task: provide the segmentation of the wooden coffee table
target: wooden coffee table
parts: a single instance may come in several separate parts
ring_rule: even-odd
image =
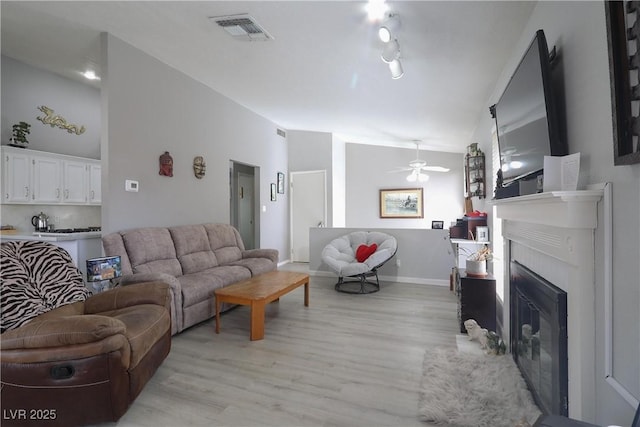
[[[234,284],[215,290],[216,320],[216,333],[219,334],[220,324],[220,307],[223,302],[242,305],[247,305],[251,307],[250,340],[260,340],[264,338],[264,327],[265,305],[278,299],[289,292],[303,285],[305,286],[304,299],[304,305],[309,307],[309,274],[285,271],[271,271]]]

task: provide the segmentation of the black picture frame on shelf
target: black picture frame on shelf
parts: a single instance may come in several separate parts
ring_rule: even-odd
[[[431,228],[434,229],[443,229],[444,227],[444,221],[440,221],[436,220],[437,221],[432,221]]]
[[[632,103],[640,103],[640,85],[637,68],[640,64],[640,49],[630,56],[628,46],[630,40],[640,37],[640,31],[634,27],[627,30],[627,22],[635,15],[636,19],[640,19],[640,10],[636,2],[624,1],[606,1],[605,6],[611,92],[614,154],[614,165],[626,165],[640,163],[640,118],[638,114],[633,114]],[[633,87],[631,82],[632,79],[637,83]]]

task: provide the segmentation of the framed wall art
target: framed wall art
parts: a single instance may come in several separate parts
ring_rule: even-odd
[[[477,226],[476,229],[476,240],[480,242],[489,242],[489,227],[487,226]]]
[[[381,189],[379,192],[380,214],[380,218],[424,218],[423,205],[423,188],[408,188],[406,189]]]
[[[284,173],[278,171],[277,176],[277,193],[280,194],[284,194],[285,190],[285,177]]]
[[[270,186],[270,200],[272,201],[276,201],[276,194],[277,192],[276,185],[275,183],[271,183]]]
[[[640,78],[638,69],[640,65],[640,27],[632,24],[640,19],[640,7],[637,1],[606,1],[605,6],[611,91],[614,152],[614,165],[623,165],[640,163]]]

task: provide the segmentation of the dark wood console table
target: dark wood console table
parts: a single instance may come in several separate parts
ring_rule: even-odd
[[[468,319],[475,319],[480,326],[490,331],[496,331],[496,282],[494,276],[490,274],[483,277],[477,277],[467,276],[465,269],[458,269],[455,280],[455,290],[458,301],[458,317],[461,333],[467,333],[463,322]]]

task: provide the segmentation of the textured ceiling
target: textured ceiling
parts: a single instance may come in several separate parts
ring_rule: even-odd
[[[383,46],[377,38],[377,26],[366,18],[365,2],[337,1],[238,1],[54,2],[17,2],[1,1],[2,54],[75,79],[88,66],[99,68],[99,32],[106,31],[177,69],[286,129],[331,132],[350,142],[413,147],[412,140],[422,140],[421,148],[463,152],[480,118],[488,113],[488,102],[495,85],[536,2],[434,1],[389,2],[390,10],[399,15],[401,24],[398,34],[405,76],[393,81],[387,66],[379,59]],[[207,18],[241,13],[251,14],[275,39],[267,42],[243,42],[232,38]]]

